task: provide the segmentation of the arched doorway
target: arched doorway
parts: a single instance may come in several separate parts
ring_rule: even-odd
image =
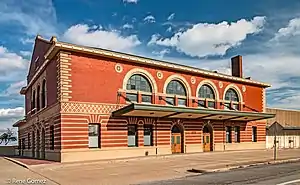
[[[45,159],[45,130],[46,129],[42,128],[42,147],[41,145],[42,149],[41,153],[42,152],[41,158],[44,159]]]
[[[176,124],[172,127],[171,132],[171,149],[172,153],[183,153],[184,149],[183,151],[183,131],[181,127],[177,124]]]
[[[205,126],[204,124],[203,131],[203,151],[206,152],[213,151],[213,129],[211,125],[210,124],[206,124]]]

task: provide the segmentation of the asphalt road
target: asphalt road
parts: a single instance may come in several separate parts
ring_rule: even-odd
[[[185,178],[177,179],[173,180],[156,182],[146,183],[144,185],[189,185],[203,185],[216,184],[220,185],[227,184],[241,185],[248,184],[271,185],[293,185],[300,184],[300,162],[295,162],[293,163],[277,164],[258,166],[254,167],[250,167],[242,169],[237,169],[225,172],[210,173],[199,175],[190,176]]]

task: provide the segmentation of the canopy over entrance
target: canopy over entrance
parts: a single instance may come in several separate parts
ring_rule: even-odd
[[[198,119],[221,120],[244,121],[251,121],[258,120],[267,119],[275,117],[275,114],[255,112],[247,112],[227,110],[209,109],[200,108],[184,107],[178,107],[161,105],[143,104],[131,104],[120,109],[113,112],[113,116],[131,116],[152,117],[165,118]]]

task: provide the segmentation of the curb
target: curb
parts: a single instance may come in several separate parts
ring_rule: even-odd
[[[5,159],[12,162],[25,168],[29,169],[29,167],[25,164],[19,161],[8,157],[4,157],[4,159]]]
[[[190,169],[186,171],[188,172],[196,173],[200,174],[211,173],[220,172],[224,172],[236,169],[241,169],[254,166],[259,166],[273,164],[280,164],[287,163],[291,162],[300,161],[300,158],[296,158],[292,159],[287,159],[283,160],[271,161],[258,162],[250,164],[242,165],[238,165],[230,167],[221,168],[209,170]]]

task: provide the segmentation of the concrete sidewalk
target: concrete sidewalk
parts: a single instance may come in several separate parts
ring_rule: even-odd
[[[116,160],[78,163],[59,164],[39,165],[35,165],[30,169],[37,173],[42,174],[51,179],[62,184],[134,184],[153,181],[177,178],[196,174],[187,171],[193,169],[201,171],[210,171],[223,170],[256,163],[263,163],[273,161],[273,150],[249,150],[247,151],[216,152],[192,154],[176,155],[157,157]],[[293,149],[289,150],[278,150],[278,160],[296,159],[300,157],[300,149]]]

